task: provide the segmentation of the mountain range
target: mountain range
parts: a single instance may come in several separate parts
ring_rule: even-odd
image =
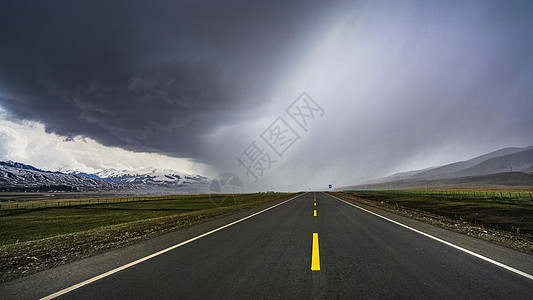
[[[62,191],[74,192],[78,191],[89,192],[112,191],[124,191],[142,193],[192,192],[205,191],[210,179],[204,176],[165,169],[147,168],[132,170],[118,170],[112,169],[104,170],[94,173],[88,173],[65,169],[57,171],[43,170],[30,165],[11,161],[0,161],[0,191],[21,192],[39,192]]]
[[[199,193],[208,191],[210,179],[201,175],[189,174],[173,170],[151,168],[145,168],[133,170],[122,170],[108,169],[93,173],[87,173],[74,170],[61,169],[57,171],[43,170],[24,163],[9,161],[0,161],[0,191],[9,192],[54,192],[58,191],[73,192],[101,192],[105,191],[122,192],[131,192],[139,194],[158,193]],[[512,147],[498,150],[468,160],[435,167],[398,173],[392,175],[356,185],[339,188],[336,190],[351,189],[403,189],[426,188],[481,187],[523,186],[533,186],[533,146],[522,148]]]
[[[526,186],[533,186],[533,146],[523,148],[511,147],[502,149],[479,156],[465,161],[461,161],[445,165],[418,170],[398,173],[385,177],[373,180],[357,185],[340,188],[338,189],[387,189],[393,187],[396,189],[407,188],[427,188],[429,184],[432,187],[473,187]]]

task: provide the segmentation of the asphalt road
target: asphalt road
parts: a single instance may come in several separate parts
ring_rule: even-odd
[[[307,193],[302,196],[243,221],[186,244],[61,295],[58,299],[116,299],[120,298],[151,299],[157,298],[202,299],[308,298],[330,298],[467,299],[533,299],[533,280],[527,278],[342,202],[326,194],[316,193],[316,207],[313,193]],[[320,270],[311,271],[312,255],[319,261]],[[318,251],[313,253],[313,233],[318,233]]]

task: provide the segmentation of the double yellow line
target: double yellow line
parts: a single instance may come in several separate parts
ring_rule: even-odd
[[[311,270],[314,271],[319,271],[320,269],[320,263],[319,248],[318,233],[313,233],[312,253]],[[316,206],[316,193],[314,193],[314,206]],[[314,217],[318,216],[317,215],[317,211],[318,210],[314,209]]]

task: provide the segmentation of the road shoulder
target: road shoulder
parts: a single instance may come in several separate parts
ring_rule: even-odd
[[[343,200],[354,204],[360,207],[377,214],[403,224],[466,249],[509,266],[529,274],[533,274],[533,255],[508,248],[483,240],[446,229],[420,221],[372,206],[366,204],[351,198],[339,197]]]
[[[49,269],[24,277],[19,278],[0,284],[0,293],[4,299],[33,299],[43,297],[93,277],[104,273],[126,264],[185,241],[263,210],[288,200],[290,197],[264,204],[228,215],[220,216],[202,223],[187,227],[130,245]]]

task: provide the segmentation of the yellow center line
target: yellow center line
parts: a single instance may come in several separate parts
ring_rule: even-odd
[[[320,269],[320,265],[319,248],[318,237],[318,233],[313,233],[313,237],[312,254],[311,270],[314,271],[319,271]]]
[[[316,218],[317,214],[317,211],[315,209],[314,211],[314,215]]]
[[[314,203],[314,206],[316,206],[316,203]]]

